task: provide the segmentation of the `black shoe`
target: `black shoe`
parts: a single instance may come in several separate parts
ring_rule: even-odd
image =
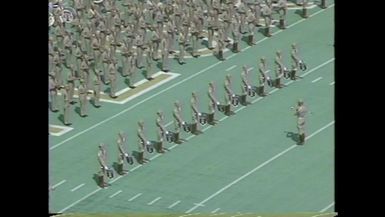
[[[73,125],[72,124],[72,123],[63,123],[67,126]]]

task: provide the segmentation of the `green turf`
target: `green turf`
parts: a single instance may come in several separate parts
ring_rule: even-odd
[[[330,63],[304,78],[242,110],[184,144],[176,147],[170,152],[113,183],[111,187],[101,190],[70,208],[67,212],[121,212],[182,213],[249,171],[295,143],[291,138],[286,137],[285,131],[296,132],[295,120],[290,109],[299,97],[304,98],[313,114],[308,119],[308,135],[334,120],[334,87],[328,84],[334,80],[334,64]],[[320,14],[310,18],[238,54],[227,53],[231,58],[203,72],[202,70],[218,62],[213,56],[190,60],[183,67],[173,63],[173,72],[183,74],[164,85],[138,97],[122,106],[105,103],[98,109],[91,107],[88,118],[73,117],[73,130],[63,136],[50,138],[52,146],[126,109],[130,110],[103,123],[50,151],[50,183],[55,184],[64,179],[68,180],[51,193],[51,206],[54,211],[59,211],[97,189],[93,176],[98,169],[96,157],[98,142],[106,142],[110,164],[117,160],[116,135],[121,128],[128,134],[129,150],[137,150],[136,139],[136,123],[140,118],[145,121],[148,136],[155,139],[155,112],[159,109],[164,110],[167,122],[172,120],[172,103],[177,99],[182,102],[186,119],[191,116],[189,102],[192,91],[197,91],[200,101],[200,108],[207,112],[207,82],[216,81],[218,97],[223,102],[223,87],[224,76],[228,73],[233,74],[234,88],[238,93],[240,81],[240,68],[244,64],[254,67],[252,82],[256,82],[257,58],[264,56],[268,59],[269,68],[273,68],[272,60],[277,49],[282,49],[287,65],[291,42],[298,42],[301,54],[311,69],[333,58],[333,7]],[[232,187],[205,203],[204,207],[197,208],[196,212],[208,213],[217,208],[221,208],[220,212],[234,213],[240,212],[276,212],[320,211],[333,201],[333,125],[315,136],[303,147],[297,147],[239,182]],[[166,91],[153,98],[136,106],[136,104],[197,72],[201,73],[185,82]],[[58,124],[57,114],[50,114],[50,123]],[[289,24],[299,20],[297,16],[289,16]],[[85,185],[77,191],[69,191],[83,182]],[[133,201],[127,201],[138,193],[144,193]],[[171,209],[166,208],[178,200],[182,201]],[[152,205],[146,204],[158,197],[163,197]],[[324,78],[316,83],[310,82],[320,76]],[[122,193],[110,198],[108,198],[120,189]],[[238,66],[229,72],[224,71],[234,65]],[[218,114],[216,118],[220,119],[224,115]],[[184,139],[190,135],[183,133]]]

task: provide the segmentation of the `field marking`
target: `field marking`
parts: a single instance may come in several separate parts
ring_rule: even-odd
[[[243,106],[239,108],[234,111],[236,113],[246,108],[246,106]]]
[[[179,200],[175,202],[168,207],[170,209],[175,206],[181,202],[180,200]]]
[[[235,217],[243,215],[242,213],[238,212],[238,214],[231,216],[229,217]]]
[[[281,89],[277,88],[272,90],[268,93],[271,94]]]
[[[250,215],[254,213],[248,212],[250,213],[242,213],[238,212],[238,214],[231,216],[229,217],[234,217],[246,215]],[[257,215],[259,216],[255,216],[258,217],[263,217],[261,216]]]
[[[50,146],[50,150],[54,150],[54,149],[84,133],[89,131],[98,126],[130,110],[143,103],[176,86],[195,77],[204,72],[224,62],[220,61],[219,61],[194,74],[158,92],[148,97],[137,103],[106,119],[96,124],[95,124],[88,128],[70,137],[55,145],[51,147]],[[310,17],[314,16],[326,10],[321,10],[311,15],[310,16]],[[266,37],[255,43],[258,44],[269,38],[267,37]],[[240,53],[235,53],[226,58],[228,59],[232,58],[234,56]],[[293,26],[301,22],[297,22],[288,26],[287,29]],[[244,51],[252,47],[253,46],[249,46],[243,49],[241,50]],[[329,9],[335,5],[333,4],[328,7]],[[304,21],[308,19],[303,19],[300,21]]]
[[[300,76],[304,77],[316,70],[322,67],[335,60],[334,56],[333,58],[332,58],[320,65],[305,73]]]
[[[215,213],[221,209],[219,208],[216,209],[211,212],[211,213]]]
[[[68,206],[59,211],[59,213],[62,213],[76,204],[92,195],[101,190],[103,188],[99,188],[81,198],[78,200],[74,202]]]
[[[214,126],[210,125],[209,126],[205,128],[202,130],[203,132],[211,128],[212,127]]]
[[[327,213],[317,214],[310,217],[318,217],[332,214],[336,214],[333,212],[329,213]]]
[[[321,210],[320,211],[320,212],[324,212],[325,211],[331,207],[334,206],[335,202],[333,202]]]
[[[194,205],[199,206],[200,206],[204,207],[205,205],[201,203],[194,203]]]
[[[180,144],[174,144],[174,145],[168,148],[170,150],[174,148]]]
[[[136,170],[137,169],[143,165],[140,165],[142,164],[138,165],[135,167],[129,170],[132,172]]]
[[[160,71],[160,72],[157,73],[164,74],[171,75],[171,76],[145,89],[144,90],[137,93],[125,99],[126,100],[119,101],[119,104],[124,104],[129,101],[152,90],[168,82],[181,75],[182,74],[169,72],[165,73]],[[134,84],[134,86],[137,86],[148,81],[147,79],[144,79]],[[156,74],[157,74],[156,72],[153,76]]]
[[[335,83],[335,81],[334,81],[330,83],[328,84],[330,85],[334,85]]]
[[[310,82],[313,83],[314,83],[322,79],[322,77],[319,77],[317,78]]]
[[[66,182],[66,180],[63,180],[58,183],[52,186],[53,190],[54,189]]]
[[[225,116],[220,119],[219,118],[219,122],[220,122],[228,118],[230,116]]]
[[[193,215],[194,214],[189,214],[185,215],[181,215],[178,217],[185,217]]]
[[[160,86],[165,83],[170,81],[175,78],[181,75],[182,74],[177,73],[169,72],[166,73],[162,71],[159,71],[155,73],[150,77],[154,78],[158,77],[160,75],[165,74],[163,75],[168,75],[168,77],[153,85],[136,93],[129,97],[121,100],[113,99],[109,99],[101,98],[100,101],[102,102],[106,102],[116,104],[124,104],[133,99],[147,92]],[[120,90],[116,92],[116,96],[118,97],[123,94],[130,90],[132,90],[132,88],[128,87],[125,88]],[[145,83],[150,81],[146,79],[143,79],[132,85],[134,86],[138,86]],[[107,95],[109,94],[102,91],[99,93],[104,95],[102,96],[109,96]],[[79,98],[78,94],[74,94],[73,98]],[[87,100],[91,100],[92,98],[91,96],[87,95]],[[91,94],[95,93],[94,92],[93,90],[89,90],[90,95]],[[58,95],[63,95],[59,91]],[[78,91],[77,87],[73,90]]]
[[[61,129],[61,131],[57,133],[51,132],[49,132],[50,135],[55,136],[60,136],[74,129],[75,128],[70,127],[57,125],[49,124],[49,127],[57,128]]]
[[[149,159],[152,160],[162,155],[160,154],[158,154],[154,156]]]
[[[155,203],[157,201],[161,199],[163,197],[158,197],[156,198],[152,201],[148,203],[147,204],[147,205],[151,205]]]
[[[99,188],[94,191],[90,193],[78,200],[66,207],[60,211],[59,212],[61,213],[75,205],[81,201],[96,193],[103,188]],[[314,68],[308,72],[301,76],[303,77],[318,69],[334,60],[336,58],[331,58],[331,59],[320,65]],[[139,165],[130,170],[131,171],[133,171],[137,169],[143,165]],[[264,97],[261,97],[253,101],[253,103],[258,101],[262,99]],[[112,183],[124,176],[119,176],[118,178],[110,182]],[[196,135],[191,135],[186,139],[188,140],[195,136]],[[170,149],[171,149],[177,146],[179,144],[176,144],[169,148]],[[224,116],[221,120],[228,118],[228,116]],[[204,128],[203,132],[205,130]],[[211,128],[211,125],[210,126]]]
[[[237,67],[237,65],[234,65],[232,66],[225,70],[225,71],[229,71]]]
[[[248,172],[243,175],[227,185],[222,188],[205,199],[200,202],[199,203],[199,204],[203,204],[210,200],[224,191],[240,181],[256,171],[268,164],[274,160],[278,158],[284,154],[298,146],[296,143],[288,148],[274,156]],[[309,139],[320,132],[333,124],[334,124],[335,121],[334,120],[329,123],[318,130],[314,132],[305,139]],[[195,206],[186,211],[185,213],[189,213],[194,210],[198,207],[196,204]]]
[[[109,196],[109,198],[111,198],[122,192],[122,190],[120,190],[115,193]]]
[[[138,194],[129,199],[128,201],[130,201],[130,202],[134,200],[140,196],[142,195],[142,193],[138,193]]]
[[[81,184],[72,189],[71,188],[71,192],[73,192],[77,190],[86,184],[84,183]]]

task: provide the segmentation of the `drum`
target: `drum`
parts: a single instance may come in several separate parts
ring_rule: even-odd
[[[134,163],[132,156],[126,155],[125,158],[127,163],[131,165]]]
[[[76,10],[72,8],[69,7],[64,9],[61,16],[60,17],[61,21],[67,23],[71,23],[74,19],[76,16]]]
[[[198,115],[199,121],[202,126],[206,125],[207,121],[207,118],[208,114],[206,113],[199,113]]]
[[[255,97],[256,93],[256,87],[254,86],[247,86],[246,89],[247,87],[247,92],[248,96],[253,97]]]
[[[175,134],[172,132],[166,131],[166,138],[167,142],[172,143],[175,141]]]
[[[231,104],[236,107],[239,105],[239,97],[238,96],[233,94],[231,97]]]
[[[302,60],[300,61],[299,62],[299,68],[303,71],[307,70],[307,66]]]
[[[107,171],[107,177],[110,178],[110,179],[114,177],[114,173],[112,169],[107,168],[106,173]]]
[[[266,79],[268,86],[273,87],[274,86],[273,81],[270,77],[271,76],[267,76]]]
[[[183,129],[184,131],[188,133],[191,131],[191,127],[190,124],[189,124],[185,122],[182,123]]]
[[[153,153],[154,149],[154,146],[155,142],[153,141],[147,141],[146,144],[146,149],[148,153]]]

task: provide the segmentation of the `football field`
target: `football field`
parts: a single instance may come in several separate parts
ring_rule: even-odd
[[[197,216],[201,215],[236,216],[284,216],[289,217],[334,216],[334,65],[334,1],[329,1],[328,9],[321,9],[317,6],[309,10],[310,18],[304,19],[294,10],[289,10],[287,30],[273,29],[273,36],[268,38],[258,31],[256,45],[250,47],[243,41],[241,53],[225,52],[226,61],[220,61],[212,55],[186,59],[187,64],[180,65],[173,59],[170,76],[154,87],[142,92],[121,103],[102,102],[102,107],[98,108],[89,105],[88,117],[82,119],[74,110],[71,127],[65,127],[61,121],[62,112],[49,114],[53,134],[49,135],[50,183],[56,189],[50,192],[50,208],[51,212],[76,213],[111,213],[104,216],[114,217],[113,213],[133,213],[137,216]],[[128,166],[130,172],[123,176],[116,175],[110,182],[111,186],[104,189],[97,186],[95,175],[100,168],[97,159],[98,143],[106,143],[109,166],[117,162],[118,152],[116,142],[118,131],[122,130],[126,133],[129,152],[137,151],[137,121],[144,120],[147,137],[156,140],[156,113],[159,109],[164,112],[168,129],[173,130],[171,123],[173,104],[176,100],[181,102],[185,120],[191,121],[190,97],[193,90],[198,94],[200,111],[207,112],[209,100],[207,94],[209,81],[213,81],[217,89],[217,96],[222,102],[225,91],[223,85],[226,74],[232,74],[234,92],[240,93],[242,65],[252,68],[250,80],[257,85],[258,62],[261,57],[265,57],[269,68],[273,72],[275,52],[281,49],[285,65],[290,67],[291,43],[297,43],[301,56],[307,64],[307,70],[298,72],[303,78],[295,81],[283,80],[287,86],[281,89],[267,87],[268,97],[248,97],[249,105],[233,107],[234,115],[226,116],[219,112],[214,115],[219,124],[201,126],[202,134],[195,135],[182,132],[182,138],[188,140],[181,144],[164,143],[171,150],[163,154],[157,153],[147,154],[150,162],[143,165],[136,163]],[[307,138],[305,145],[296,145],[296,118],[291,109],[300,97],[309,109],[306,126]],[[78,111],[79,102],[72,107]],[[125,88],[123,81],[119,87]]]

